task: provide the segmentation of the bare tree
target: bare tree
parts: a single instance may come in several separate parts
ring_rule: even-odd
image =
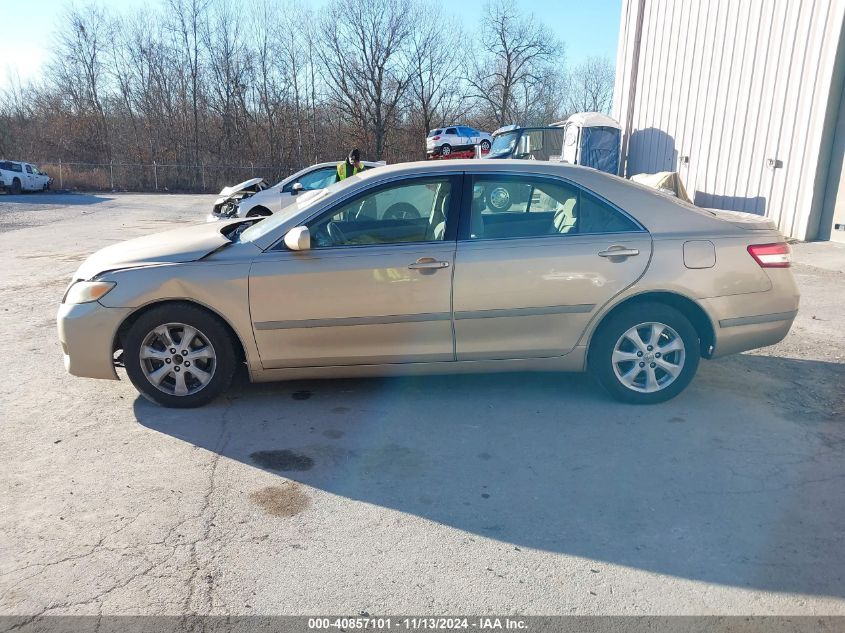
[[[107,49],[113,37],[112,21],[101,8],[94,4],[82,9],[70,8],[66,14],[67,28],[60,32],[57,43],[57,56],[50,69],[50,73],[55,84],[62,87],[81,118],[93,118],[93,131],[100,154],[110,159],[112,154],[108,123],[102,98],[107,88],[107,74],[105,68]]]
[[[305,150],[307,128],[312,127],[312,145],[316,142],[316,134],[313,129],[315,123],[313,110],[311,110],[311,121],[306,119],[310,106],[310,96],[316,88],[312,85],[314,74],[311,65],[313,61],[311,46],[314,16],[310,9],[302,9],[289,3],[284,6],[282,18],[277,24],[276,36],[278,55],[286,70],[286,76],[291,90],[287,100],[293,115],[289,121],[295,148],[293,155],[295,167],[304,167],[307,160]]]
[[[347,4],[333,4],[327,14],[322,29],[324,44],[318,51],[326,76],[329,93],[335,106],[364,134],[361,138],[367,145],[376,160],[383,159],[387,135],[396,125],[397,108],[405,94],[412,77],[407,60],[407,50],[416,15],[409,0],[359,0],[352,11]]]
[[[201,35],[210,0],[167,0],[168,13],[171,17],[171,27],[180,45],[179,53],[183,60],[188,72],[188,93],[191,107],[193,134],[193,158],[195,163],[199,162],[200,144],[199,118],[200,114],[200,73]]]
[[[231,0],[215,0],[209,20],[205,22],[203,33],[203,43],[208,56],[209,83],[207,89],[209,107],[221,122],[222,134],[217,140],[217,152],[234,151],[251,146],[252,140],[246,125],[247,112],[246,95],[253,80],[251,51],[246,46],[242,33],[242,14],[233,4]]]
[[[461,67],[460,48],[444,42],[441,19],[443,12],[439,4],[425,5],[416,18],[416,25],[410,38],[409,58],[411,71],[410,93],[408,96],[409,108],[418,112],[419,124],[416,131],[423,135],[437,125],[445,125],[450,120],[455,120],[466,113],[465,85],[461,77]]]
[[[290,98],[292,65],[285,64],[283,39],[287,34],[286,30],[279,24],[276,4],[270,0],[256,0],[253,5],[253,18],[249,24],[250,37],[253,47],[253,80],[248,88],[252,96],[251,107],[247,108],[246,115],[261,132],[266,146],[264,150],[266,155],[276,160],[281,159],[287,111],[286,105]]]
[[[555,39],[544,25],[536,21],[533,15],[523,16],[506,0],[498,0],[487,4],[482,22],[480,53],[471,63],[468,72],[468,81],[473,90],[473,95],[482,105],[494,125],[501,126],[509,122],[519,122],[532,108],[535,101],[542,97],[547,81],[554,68],[563,68],[564,46]]]
[[[167,188],[213,188],[242,178],[245,165],[262,166],[265,179],[289,173],[297,166],[341,157],[353,140],[372,158],[396,161],[421,157],[426,130],[460,120],[483,129],[505,123],[546,124],[563,117],[567,110],[607,110],[613,72],[607,60],[590,60],[566,76],[562,45],[531,16],[523,15],[500,0],[487,6],[481,30],[466,34],[459,47],[443,38],[444,11],[425,0],[361,0],[353,5],[327,4],[313,13],[292,0],[249,0],[250,11],[243,11],[239,0],[154,0],[133,15],[100,9],[102,0],[79,0],[81,8],[69,11],[52,46],[52,63],[39,81],[7,84],[0,92],[0,153],[40,159],[158,163],[159,171],[123,169],[121,180],[134,179],[133,187],[153,187],[155,173],[162,180],[161,163],[177,163],[165,169]],[[89,183],[109,186],[108,172],[91,168]]]
[[[609,59],[602,57],[588,57],[568,74],[565,92],[568,113],[581,112],[596,112],[609,113],[612,105],[615,74],[615,66]]]

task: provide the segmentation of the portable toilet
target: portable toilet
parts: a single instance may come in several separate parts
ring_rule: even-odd
[[[564,123],[564,140],[561,155],[561,161],[591,167],[618,176],[620,166],[621,138],[621,127],[618,122],[606,115],[595,112],[585,112],[571,115]]]

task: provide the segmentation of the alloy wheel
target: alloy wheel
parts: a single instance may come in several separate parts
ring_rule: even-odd
[[[673,383],[680,376],[683,369],[686,355],[683,339],[674,329],[665,324],[657,322],[646,322],[632,327],[622,334],[614,346],[611,360],[615,376],[626,388],[643,393],[653,393],[664,389]]]
[[[215,351],[207,336],[195,327],[181,323],[166,323],[155,328],[144,337],[139,354],[141,368],[148,381],[159,390],[170,395],[183,396],[194,394],[201,390],[211,382],[217,367],[217,359]]]

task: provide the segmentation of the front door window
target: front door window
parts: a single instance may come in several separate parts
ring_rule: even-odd
[[[313,248],[441,241],[445,238],[446,217],[451,198],[452,185],[449,178],[425,178],[387,186],[358,196],[334,209],[309,224]]]

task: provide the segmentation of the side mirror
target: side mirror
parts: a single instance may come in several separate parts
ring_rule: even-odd
[[[300,251],[309,250],[311,247],[311,241],[309,227],[301,226],[297,226],[288,231],[284,238],[285,245],[291,250],[296,251]]]
[[[299,182],[297,182],[292,185],[291,190],[291,195],[295,196],[296,195],[304,190],[304,189],[303,185]]]

